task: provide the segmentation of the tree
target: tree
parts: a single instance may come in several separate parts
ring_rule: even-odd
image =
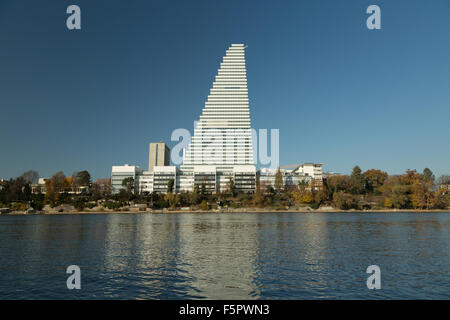
[[[400,176],[400,184],[407,185],[413,185],[415,182],[423,180],[424,176],[416,171],[417,170],[412,170],[408,169],[404,175]]]
[[[283,177],[279,167],[278,168],[275,177],[275,179],[274,186],[277,192],[281,192],[282,191],[284,186],[283,183]]]
[[[312,203],[314,200],[314,196],[311,191],[307,190],[303,193],[302,200],[302,202],[305,203]]]
[[[30,184],[35,184],[38,182],[39,176],[38,172],[31,170],[25,172],[20,176],[24,179],[25,183]]]
[[[90,190],[91,192],[91,196],[92,200],[96,201],[101,199],[102,197],[102,191],[100,185],[97,183],[92,183]]]
[[[86,170],[78,172],[77,172],[75,176],[76,176],[76,181],[79,186],[90,186],[91,182],[91,177],[90,173]]]
[[[384,207],[388,208],[392,208],[393,206],[392,200],[388,197],[386,197],[384,203]]]
[[[179,203],[179,199],[178,195],[171,193],[173,192],[169,192],[165,195],[165,199],[170,207],[173,208],[175,208]]]
[[[433,208],[440,209],[446,209],[447,207],[447,203],[445,193],[444,194],[441,190],[437,190],[433,195],[432,199],[431,200],[431,205]]]
[[[384,171],[373,169],[371,169],[364,172],[363,175],[365,182],[365,188],[368,193],[371,193],[376,191],[383,185],[386,180],[388,176],[387,172],[382,172]]]
[[[291,190],[291,196],[295,202],[295,203],[299,204],[303,202],[302,201],[303,196],[299,188],[296,187]]]
[[[429,182],[433,182],[434,184],[435,178],[435,177],[431,170],[429,168],[425,168],[423,171],[423,175],[426,181]]]
[[[78,198],[74,201],[74,205],[75,209],[79,211],[83,211],[85,207],[86,204],[84,200],[80,198]]]
[[[167,193],[172,193],[173,191],[174,183],[174,179],[170,179],[168,182]]]
[[[298,186],[299,188],[303,188],[308,187],[309,184],[307,180],[303,179],[303,180],[298,181]]]
[[[264,201],[264,197],[263,192],[261,188],[261,184],[259,178],[260,177],[257,177],[256,184],[256,189],[254,194],[253,195],[253,201],[252,199],[253,205],[258,207],[263,205]]]
[[[431,182],[426,182],[420,181],[422,182],[416,181],[412,187],[411,202],[414,208],[419,209],[427,209],[429,208],[431,204],[432,194],[430,190],[430,186]]]
[[[359,207],[358,206],[358,202],[354,195],[349,194],[342,191],[333,194],[333,201],[336,207],[337,207],[342,210],[347,210],[351,209]]]
[[[334,193],[341,191],[347,191],[349,188],[349,176],[345,175],[336,175],[338,176],[333,176],[326,179],[324,183],[324,186],[328,193],[330,199],[331,199]]]
[[[314,195],[314,202],[318,204],[320,207],[320,203],[321,204],[328,201],[329,199],[328,194],[325,190],[321,189]]]
[[[201,184],[201,195],[203,199],[206,195],[206,186],[204,182]]]
[[[399,209],[405,209],[409,207],[410,207],[410,200],[408,196],[408,190],[406,186],[400,185],[394,185],[392,189],[391,196],[390,196],[392,204],[393,207]]]
[[[199,186],[197,185],[194,186],[194,191],[189,193],[188,196],[190,206],[191,205],[197,205],[200,201],[201,200]]]
[[[229,177],[228,186],[228,190],[232,197],[235,197],[236,195],[236,190],[234,180],[232,177]]]
[[[450,185],[450,175],[442,175],[436,180],[438,181],[436,181],[438,185],[442,185],[447,186],[445,185]]]
[[[55,205],[65,199],[62,194],[70,190],[70,185],[66,177],[62,171],[60,171],[56,173],[50,178],[45,181],[46,189],[46,193],[45,197],[46,201],[50,203],[51,205]]]
[[[359,166],[355,166],[352,171],[352,175],[351,173],[349,184],[350,182],[350,189],[349,191],[354,194],[360,194],[364,193],[365,187],[365,182],[364,177],[361,170]]]
[[[207,211],[205,210],[209,210],[209,206],[206,201],[207,200],[202,200],[201,204],[200,202],[200,207],[201,209]]]
[[[129,194],[132,193],[135,187],[135,182],[133,177],[127,177],[122,180],[122,186],[124,186]]]

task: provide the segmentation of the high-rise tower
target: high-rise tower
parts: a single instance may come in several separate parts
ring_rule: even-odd
[[[188,149],[183,151],[183,163],[177,184],[180,190],[191,190],[197,186],[204,186],[208,192],[220,192],[225,191],[233,180],[237,190],[245,192],[253,192],[255,188],[256,170],[253,159],[252,134],[249,107],[245,60],[245,46],[241,44],[232,44],[227,50],[219,69],[202,113],[194,129],[194,134]]]
[[[150,143],[149,146],[149,157],[148,172],[152,172],[154,167],[157,166],[169,166],[170,164],[170,150],[166,144],[161,142],[162,143]]]
[[[254,165],[253,156],[252,140],[245,59],[245,48],[243,44],[232,44],[226,52],[217,74],[199,121],[198,121],[190,144],[183,156],[183,165]]]

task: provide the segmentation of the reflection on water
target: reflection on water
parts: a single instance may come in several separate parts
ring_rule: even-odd
[[[306,214],[300,213],[184,214],[132,214],[33,216],[0,216],[0,299],[7,299],[219,299],[384,299],[397,299],[450,298],[449,252],[450,244],[450,214],[386,213],[340,213]],[[372,264],[380,266],[382,274],[382,290],[367,290],[365,269]],[[68,290],[66,286],[66,267],[73,264],[81,267],[82,290]]]

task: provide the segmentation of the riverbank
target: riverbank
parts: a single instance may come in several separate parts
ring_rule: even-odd
[[[341,210],[332,208],[320,209],[299,208],[278,210],[271,208],[237,208],[233,209],[207,210],[202,210],[158,209],[154,210],[150,209],[144,210],[114,210],[92,211],[74,211],[52,212],[45,212],[43,211],[31,213],[13,211],[8,213],[4,213],[1,215],[62,215],[79,214],[83,215],[96,214],[161,214],[184,213],[267,213],[271,212],[288,213],[437,213],[439,212],[450,213],[450,209],[432,209],[428,210],[424,209],[382,209],[358,210],[354,209],[348,210]]]

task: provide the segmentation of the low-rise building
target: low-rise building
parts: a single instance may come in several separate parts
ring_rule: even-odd
[[[111,194],[115,194],[120,192],[120,190],[125,190],[125,188],[122,184],[123,180],[130,177],[134,179],[135,187],[134,185],[135,191],[139,189],[139,177],[144,171],[138,166],[131,166],[128,164],[121,166],[112,166],[111,183]]]
[[[131,177],[135,180],[135,191],[142,194],[149,194],[153,192],[163,193],[167,193],[170,180],[173,180],[173,186],[172,191],[176,193],[183,192],[191,192],[195,190],[203,190],[209,193],[227,192],[230,186],[230,179],[234,182],[236,192],[249,193],[254,193],[258,178],[260,185],[266,187],[270,186],[274,187],[277,171],[278,169],[265,168],[258,170],[253,165],[232,166],[228,168],[222,166],[206,165],[197,165],[190,167],[181,169],[175,166],[154,166],[152,171],[143,171],[137,166],[123,165],[125,166],[114,166],[112,170],[111,185],[112,194],[117,193],[123,188],[122,183],[123,179]],[[316,169],[308,172],[294,169],[280,169],[284,186],[297,186],[301,183],[306,183],[316,188],[322,187],[322,172]]]
[[[296,171],[289,169],[279,169],[281,173],[284,186],[297,186],[301,183],[307,183],[309,184],[311,180],[314,180],[311,176],[303,174],[302,172]],[[259,182],[261,187],[265,187],[266,188],[270,186],[274,188],[275,186],[276,175],[278,171],[278,169],[268,168],[262,168],[258,173]]]
[[[46,183],[45,183],[48,178],[39,178],[37,184],[31,184],[31,189],[33,194],[42,194],[46,193]]]
[[[167,193],[168,189],[169,182],[173,179],[173,192],[177,192],[176,188],[177,170],[177,166],[154,166],[153,169],[153,192],[163,193]]]

